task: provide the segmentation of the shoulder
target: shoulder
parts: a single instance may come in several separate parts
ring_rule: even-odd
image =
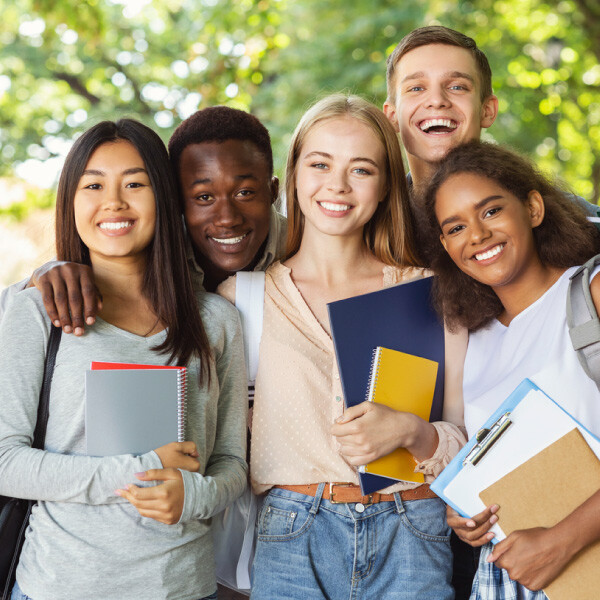
[[[385,266],[383,271],[384,273],[384,286],[386,287],[432,276],[434,274],[430,271],[419,267],[408,267],[402,268],[390,266]]]
[[[230,304],[235,304],[236,281],[236,275],[233,275],[221,283],[217,288],[216,293],[220,296],[226,299]]]
[[[34,344],[36,339],[47,339],[52,326],[43,304],[40,292],[35,288],[28,288],[15,295],[9,303],[0,323],[3,336],[16,340],[20,343],[29,343]]]
[[[583,198],[577,195],[573,194],[568,194],[568,198],[581,208],[583,209],[587,216],[596,217],[600,215],[600,207],[587,201]]]
[[[237,320],[237,310],[227,299],[216,294],[203,291],[198,291],[197,296],[200,311],[205,327],[209,327],[210,323],[206,323],[207,320],[212,320],[217,323],[228,323]]]

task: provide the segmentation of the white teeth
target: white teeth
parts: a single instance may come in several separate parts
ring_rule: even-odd
[[[475,259],[479,261],[488,259],[500,253],[504,247],[505,244],[499,244],[490,250],[485,252],[481,253],[475,255]]]
[[[247,233],[237,237],[231,238],[218,238],[212,237],[211,239],[219,243],[227,245],[231,245],[235,244],[239,242],[246,237]]]
[[[457,123],[449,119],[442,119],[438,118],[436,119],[432,119],[426,120],[420,123],[419,127],[422,131],[426,131],[433,127],[437,126],[441,126],[446,127],[452,129],[457,129]]]
[[[118,230],[126,228],[133,226],[133,221],[124,221],[122,222],[102,222],[98,225],[100,229],[109,230]]]
[[[352,207],[349,205],[341,204],[326,202],[319,202],[320,206],[327,210],[338,212],[342,212],[350,209]]]

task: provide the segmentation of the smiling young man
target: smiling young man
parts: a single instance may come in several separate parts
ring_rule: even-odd
[[[383,107],[386,115],[399,133],[405,149],[413,186],[417,190],[427,185],[431,176],[435,171],[437,162],[445,156],[450,149],[470,140],[479,138],[482,129],[490,127],[496,119],[498,108],[498,100],[492,91],[491,70],[486,56],[477,46],[473,39],[461,33],[442,26],[430,26],[414,30],[402,39],[389,57],[387,63],[387,83],[388,95]]]
[[[286,219],[275,208],[279,187],[277,178],[273,176],[273,159],[269,133],[257,118],[243,111],[221,106],[199,110],[180,124],[173,134],[169,143],[170,158],[180,189],[179,206],[174,201],[173,210],[182,210],[188,235],[187,253],[194,284],[213,292],[219,283],[239,270],[262,270],[283,256],[287,234]],[[66,333],[82,334],[85,326],[93,323],[98,304],[98,294],[88,267],[74,263],[50,263],[37,271],[33,281],[43,294],[45,307],[54,323],[61,325]],[[25,281],[4,290],[0,303],[0,318],[11,296],[25,287]]]

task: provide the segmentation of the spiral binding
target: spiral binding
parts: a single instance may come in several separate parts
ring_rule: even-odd
[[[379,346],[372,350],[372,359],[365,400],[372,402],[375,391],[377,384],[379,373],[379,364],[380,356],[382,348]]]
[[[187,369],[184,367],[177,369],[178,373],[178,441],[181,442],[185,441],[185,431],[187,416],[187,400],[186,396],[187,390]]]

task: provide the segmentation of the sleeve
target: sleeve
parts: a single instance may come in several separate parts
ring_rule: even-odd
[[[463,405],[462,384],[463,370],[468,341],[468,333],[466,329],[460,329],[455,332],[449,332],[446,328],[445,335],[445,375],[443,421],[432,423],[438,433],[438,445],[433,456],[417,464],[415,471],[423,473],[427,482],[431,482],[457,454],[467,441],[464,430],[463,421]]]
[[[215,443],[204,475],[181,470],[185,491],[184,508],[179,522],[183,523],[192,519],[206,519],[219,512],[241,495],[247,484],[246,443],[246,426],[248,405],[247,398],[247,385],[241,329],[238,314],[234,307],[227,305],[225,326],[226,336],[224,347],[220,356],[216,358],[216,366],[217,382],[211,382],[211,387],[218,387],[218,406]]]
[[[415,472],[421,472],[425,476],[425,480],[428,484],[435,479],[460,450],[467,441],[465,436],[459,428],[455,424],[440,421],[431,423],[436,429],[438,436],[438,445],[434,454],[429,458],[417,464],[415,468]]]
[[[0,321],[2,321],[5,313],[10,302],[16,295],[18,293],[25,289],[29,280],[28,278],[25,279],[6,288],[0,293]]]
[[[108,457],[94,457],[65,454],[54,451],[31,448],[36,421],[50,324],[27,290],[11,303],[0,326],[0,346],[2,353],[0,360],[0,495],[37,500],[97,504],[115,503],[124,501],[113,494],[115,490],[135,480],[134,473],[162,466],[159,458],[153,451],[138,457],[127,455]],[[73,409],[76,403],[62,400],[54,388],[51,401],[61,404],[54,409],[66,417],[80,418]],[[68,399],[68,390],[63,391]]]

